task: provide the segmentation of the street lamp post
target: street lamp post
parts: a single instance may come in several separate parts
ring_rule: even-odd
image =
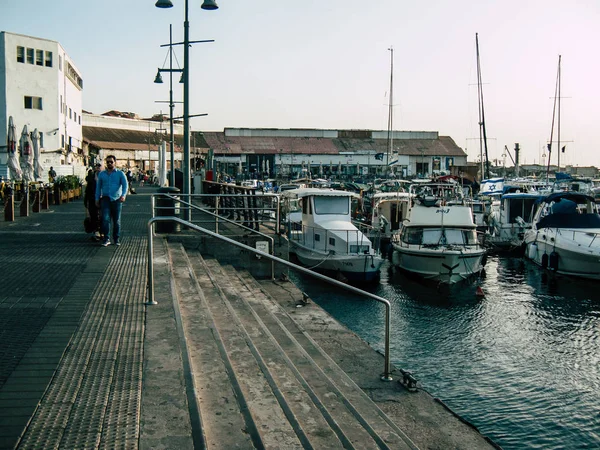
[[[173,72],[180,72],[183,74],[183,69],[173,69],[173,56],[172,25],[170,25],[170,41],[168,45],[169,47],[169,52],[170,62],[169,69],[160,69],[159,67],[154,83],[162,83],[161,72],[169,72],[169,101],[168,101],[170,113],[170,162],[171,166],[170,177],[170,185],[174,187],[175,183],[174,149],[174,118],[173,116],[175,103],[173,99]],[[160,103],[165,103],[161,101]]]
[[[183,109],[184,131],[184,141],[183,139],[184,152],[182,168],[183,168],[183,192],[184,196],[188,196],[187,200],[190,201],[191,189],[190,147],[190,125],[189,121],[190,117],[189,110],[189,48],[191,43],[208,42],[215,42],[212,40],[194,41],[190,42],[189,37],[188,0],[184,1],[184,39],[183,43],[184,49],[183,76]],[[218,5],[212,0],[204,0],[201,8],[207,10],[214,10],[218,9]],[[155,6],[161,8],[169,8],[173,6],[172,0],[157,0]],[[190,211],[187,207],[184,211],[184,220],[190,220]]]

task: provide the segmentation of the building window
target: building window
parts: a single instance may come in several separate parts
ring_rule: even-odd
[[[40,148],[44,148],[44,134],[45,133],[41,132],[39,134],[39,144]]]
[[[63,56],[59,55],[59,70],[62,71],[62,57]]]
[[[74,119],[73,119],[76,123],[77,121],[77,114],[78,113],[74,112]]]
[[[61,94],[60,99],[60,113],[63,114],[64,112],[63,100],[63,96]]]
[[[335,238],[330,237],[329,240],[329,245],[334,246],[335,246]]]
[[[25,48],[21,46],[17,46],[17,62],[21,63],[25,63]]]
[[[30,48],[27,48],[27,63],[30,64],[34,64],[34,49]]]
[[[44,54],[43,50],[36,50],[36,65],[41,66],[43,66],[44,60]]]
[[[24,99],[24,105],[25,109],[35,109],[42,110],[42,98],[40,97],[25,96]]]
[[[320,242],[320,234],[315,234],[314,237],[315,242]]]
[[[69,119],[72,119],[72,110],[73,109],[69,108]]]
[[[65,144],[65,139],[63,134],[61,134],[61,147],[64,148]]]
[[[45,54],[45,66],[48,67],[52,67],[53,65],[53,57],[52,52],[48,51],[46,51]]]
[[[78,118],[78,123],[81,124],[81,114]]]

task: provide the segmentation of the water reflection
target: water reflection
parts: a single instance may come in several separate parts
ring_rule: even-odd
[[[600,297],[596,293],[600,284],[545,273],[538,267],[520,258],[493,258],[488,259],[485,277],[444,290],[409,277],[384,265],[381,283],[371,288],[373,292],[388,299],[392,305],[392,359],[397,366],[411,369],[427,390],[441,398],[453,409],[505,448],[600,448]],[[362,300],[300,277],[295,280],[315,301],[377,349],[383,349],[382,319],[383,307],[375,302]],[[474,295],[477,285],[483,289],[485,298]]]

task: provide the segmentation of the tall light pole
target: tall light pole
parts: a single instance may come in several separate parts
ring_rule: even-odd
[[[188,0],[184,1],[184,39],[183,43],[184,49],[183,76],[183,109],[184,131],[184,154],[182,167],[183,169],[183,195],[189,197],[185,200],[190,200],[189,195],[191,195],[191,179],[190,156],[190,125],[189,120],[190,118],[189,109],[189,48],[191,43],[210,42],[214,42],[213,40],[193,41],[190,42],[189,37]],[[218,5],[212,0],[204,0],[201,8],[207,10],[214,10],[218,9]],[[161,8],[169,8],[173,6],[172,0],[157,0],[155,6]],[[184,208],[184,220],[190,220],[190,212],[189,208]]]
[[[170,162],[171,166],[170,177],[170,185],[174,187],[175,181],[174,150],[174,119],[173,115],[175,103],[173,99],[173,72],[181,72],[183,75],[183,69],[173,69],[173,56],[172,25],[170,25],[170,40],[169,44],[161,45],[161,47],[165,46],[169,46],[169,56],[170,62],[169,69],[163,69],[159,68],[154,83],[163,83],[161,72],[169,72],[169,95],[170,125]],[[157,103],[165,103],[160,101]]]

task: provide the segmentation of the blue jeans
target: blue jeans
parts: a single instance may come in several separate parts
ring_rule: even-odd
[[[105,239],[109,239],[110,223],[112,219],[112,238],[115,243],[119,240],[120,234],[120,228],[122,204],[119,200],[112,201],[107,197],[102,197],[100,201],[101,215],[102,222],[101,225],[101,232]]]

